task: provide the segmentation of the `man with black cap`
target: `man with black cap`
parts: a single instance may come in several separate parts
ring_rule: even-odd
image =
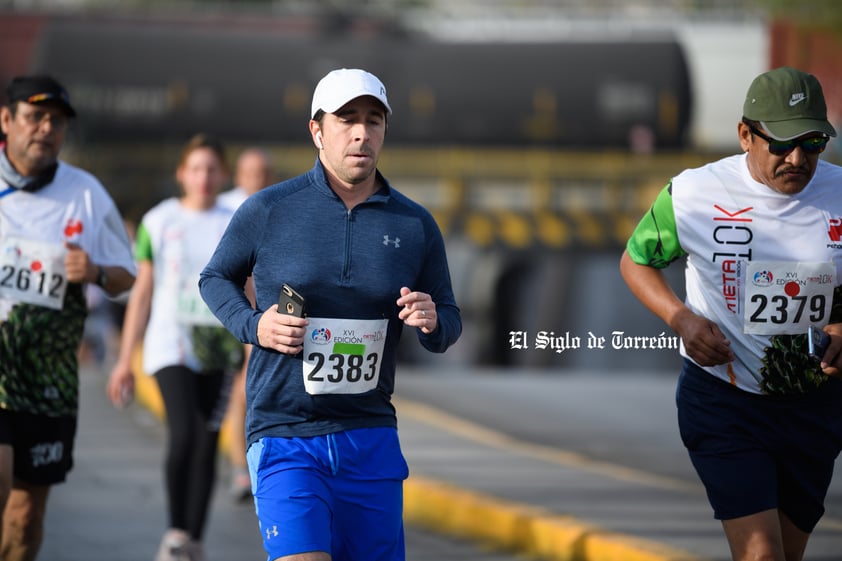
[[[0,108],[0,122],[5,139],[0,148],[0,508],[4,507],[0,559],[7,561],[35,560],[42,540],[44,518],[50,485],[63,482],[72,465],[78,403],[78,367],[76,358],[87,313],[84,286],[93,282],[113,296],[132,288],[135,268],[129,238],[113,200],[98,180],[88,173],[58,159],[70,118],[76,116],[66,89],[50,76],[24,76],[13,79],[6,90],[8,103]]]
[[[621,260],[621,273],[634,294],[681,337],[684,364],[677,391],[679,429],[693,464],[706,489],[715,517],[721,521],[734,559],[801,560],[810,534],[824,512],[824,501],[842,441],[842,241],[842,195],[842,169],[818,158],[836,132],[828,121],[823,91],[815,76],[784,66],[759,75],[749,86],[737,132],[742,153],[678,174],[663,190],[631,236]],[[686,299],[682,303],[666,282],[660,269],[686,256]]]
[[[258,518],[268,559],[403,561],[402,485],[409,472],[398,442],[396,412],[390,398],[394,389],[397,345],[404,326],[412,329],[425,349],[443,353],[461,334],[461,318],[454,299],[442,235],[430,213],[395,190],[376,168],[391,110],[383,84],[374,75],[359,69],[338,69],[327,74],[315,88],[309,122],[311,138],[319,154],[311,171],[253,194],[240,206],[200,279],[201,295],[224,325],[242,341],[253,345],[246,379],[248,460]],[[256,301],[254,309],[243,292],[244,283],[253,273]]]

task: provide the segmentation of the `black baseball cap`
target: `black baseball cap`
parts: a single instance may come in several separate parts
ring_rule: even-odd
[[[32,104],[36,104],[52,102],[60,105],[68,117],[75,117],[76,113],[70,103],[70,98],[66,89],[51,76],[44,75],[16,76],[6,88],[8,103],[21,101]]]

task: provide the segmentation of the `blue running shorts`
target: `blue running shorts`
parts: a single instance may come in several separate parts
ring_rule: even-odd
[[[333,561],[405,561],[403,518],[403,482],[408,476],[408,467],[401,451],[396,427],[356,429],[314,437],[298,438],[264,437],[250,446],[247,455],[254,494],[255,508],[265,549],[271,560],[284,556],[315,551],[329,552]]]
[[[705,488],[716,519],[728,520],[777,508],[784,512],[799,529],[810,534],[824,512],[824,501],[833,474],[834,462],[842,444],[842,381],[831,377],[815,391],[804,395],[781,397],[760,395],[741,390],[715,377],[686,359],[676,391],[680,434],[696,470]]]

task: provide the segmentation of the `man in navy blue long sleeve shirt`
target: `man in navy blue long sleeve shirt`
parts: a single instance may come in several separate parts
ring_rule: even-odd
[[[391,111],[382,82],[363,70],[343,69],[331,72],[315,87],[309,131],[320,155],[310,172],[255,193],[240,207],[200,279],[201,295],[224,325],[242,341],[254,345],[247,373],[247,436],[256,508],[269,560],[289,556],[293,559],[318,561],[359,559],[390,561],[403,560],[402,482],[409,473],[398,443],[395,411],[392,405],[397,345],[404,326],[414,328],[422,345],[432,352],[444,352],[461,334],[461,318],[454,300],[442,235],[430,213],[393,189],[376,168]],[[276,305],[284,282],[305,297],[306,318],[287,314]],[[252,308],[242,289],[248,276],[253,275],[257,307]]]

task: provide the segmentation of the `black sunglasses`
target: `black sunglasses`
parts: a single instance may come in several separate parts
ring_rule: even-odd
[[[773,139],[760,131],[750,123],[744,121],[752,133],[768,143],[768,149],[771,154],[779,156],[787,155],[797,147],[799,147],[807,154],[819,154],[824,151],[830,139],[827,135],[809,137],[807,138],[787,140],[786,141]]]

